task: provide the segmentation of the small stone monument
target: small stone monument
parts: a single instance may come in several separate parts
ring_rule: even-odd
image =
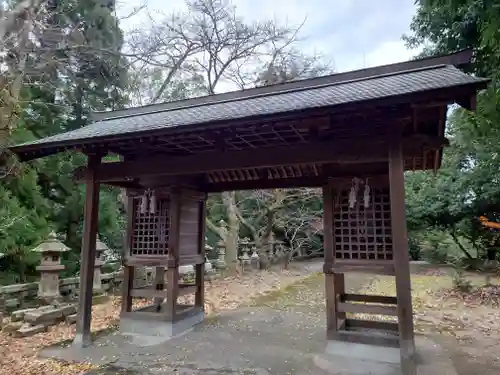
[[[94,268],[93,287],[93,293],[99,294],[103,292],[102,284],[101,279],[101,268],[104,263],[104,252],[110,249],[104,244],[97,235],[96,245],[96,249],[95,256],[96,256]]]
[[[258,268],[259,262],[259,254],[255,245],[254,243],[251,250],[251,261],[252,267],[257,268]]]
[[[218,256],[216,264],[217,268],[221,269],[225,269],[226,268],[225,255],[225,243],[221,238],[217,243],[216,245],[217,251]]]
[[[224,221],[225,220],[220,220],[219,223],[219,230],[221,235],[221,239],[216,243],[217,255],[218,255],[217,264],[217,268],[221,269],[225,269],[226,267],[225,254],[225,240],[227,237],[228,232],[227,225]]]
[[[241,249],[241,255],[239,258],[241,265],[242,269],[246,267],[251,263],[251,259],[249,255],[249,252],[251,248],[251,244],[249,238],[245,237],[240,241]]]
[[[61,263],[61,257],[62,253],[71,250],[57,239],[56,233],[51,232],[47,240],[31,251],[37,252],[41,254],[41,264],[36,268],[41,274],[38,292],[38,297],[47,301],[47,302],[59,299],[60,295],[59,286],[59,272],[65,268]]]

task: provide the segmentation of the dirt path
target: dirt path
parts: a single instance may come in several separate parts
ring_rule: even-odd
[[[234,309],[256,298],[261,298],[271,292],[282,289],[307,277],[321,267],[317,262],[308,262],[303,264],[299,263],[292,266],[290,270],[252,271],[247,272],[242,275],[230,276],[206,282],[206,313],[211,314]],[[84,363],[72,365],[62,365],[55,361],[38,359],[37,354],[41,348],[74,338],[75,325],[60,324],[50,328],[48,332],[43,333],[27,338],[14,338],[0,331],[0,374],[13,375],[21,374],[25,375],[36,374],[66,374],[77,375],[91,370],[94,366]],[[93,307],[92,332],[108,329],[114,325],[119,317],[120,297],[111,297],[110,301]]]
[[[100,337],[93,346],[82,350],[73,350],[69,348],[56,348],[43,351],[44,355],[51,356],[67,361],[89,361],[102,367],[87,372],[87,375],[136,374],[148,375],[157,374],[200,375],[237,375],[246,374],[281,375],[285,374],[308,375],[328,375],[325,371],[317,367],[313,359],[316,354],[324,352],[325,336],[325,323],[324,276],[316,272],[289,284],[281,283],[281,288],[268,291],[259,295],[250,296],[244,303],[241,298],[239,308],[223,311],[188,333],[166,340],[141,341],[130,336],[117,333]],[[372,278],[366,275],[349,275],[346,281],[348,291],[355,291]]]

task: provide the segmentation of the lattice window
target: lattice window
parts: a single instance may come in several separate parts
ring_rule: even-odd
[[[167,255],[168,251],[169,225],[169,199],[165,197],[158,197],[156,200],[156,209],[154,214],[147,209],[145,213],[141,213],[141,197],[135,197],[134,202],[133,223],[130,254],[133,256],[160,256]]]
[[[358,197],[355,208],[349,208],[349,189],[338,192],[335,202],[334,219],[335,258],[341,260],[393,260],[393,254],[389,189],[378,189],[372,188],[370,196],[370,205],[365,209],[362,194]]]

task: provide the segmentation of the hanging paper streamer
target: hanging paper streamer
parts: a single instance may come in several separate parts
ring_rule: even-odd
[[[364,195],[364,206],[365,208],[369,208],[370,202],[370,187],[368,183],[368,179],[367,178],[365,182]]]
[[[154,192],[154,190],[151,194],[150,203],[150,212],[151,214],[155,214],[156,212],[156,206],[157,208],[156,200],[156,196]]]
[[[140,213],[145,215],[148,211],[148,202],[149,204],[149,213],[154,214],[156,211],[156,198],[154,194],[149,189],[144,192],[144,193],[141,200]]]
[[[359,184],[359,180],[356,178],[355,177],[352,181],[353,185],[352,184],[351,190],[349,196],[349,208],[352,209],[355,207],[357,199],[357,195],[359,187],[358,184]]]
[[[146,214],[147,211],[148,199],[146,195],[146,193],[144,193],[141,200],[140,213],[142,214]]]

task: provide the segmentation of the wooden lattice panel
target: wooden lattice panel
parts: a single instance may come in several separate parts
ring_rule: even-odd
[[[335,258],[339,260],[344,260],[389,261],[393,259],[393,254],[389,189],[379,189],[371,188],[370,201],[369,206],[365,209],[362,191],[358,196],[355,206],[352,208],[349,207],[349,189],[338,191],[336,195],[334,213],[334,221],[333,225]]]
[[[133,225],[131,239],[130,256],[160,256],[167,255],[168,251],[169,227],[169,204],[170,200],[166,197],[158,197],[156,200],[156,208],[154,214],[148,209],[145,213],[141,213],[141,196],[133,198]]]

